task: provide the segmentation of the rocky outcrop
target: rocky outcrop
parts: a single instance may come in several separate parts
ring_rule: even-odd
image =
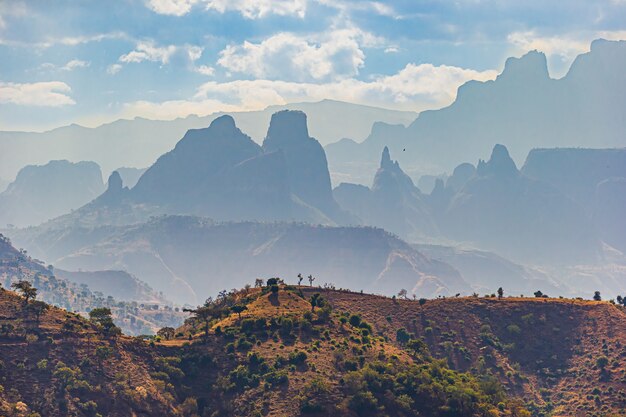
[[[425,197],[415,185],[409,176],[404,173],[398,162],[392,160],[388,148],[384,147],[382,154],[379,168],[374,178],[371,189],[361,186],[343,184],[334,191],[343,208],[357,214],[365,224],[378,226],[409,239],[437,235],[437,228],[430,215]]]
[[[579,205],[551,185],[528,178],[519,172],[504,146],[496,144],[489,161],[479,163],[476,176],[465,185],[453,198],[440,222],[441,229],[450,238],[475,244],[483,249],[491,250],[515,260],[555,264],[571,262],[579,263],[599,261],[600,257],[600,243],[590,219]]]
[[[267,135],[263,143],[263,150],[267,153],[280,151],[283,155],[286,164],[287,178],[291,192],[306,205],[317,208],[332,218],[337,218],[340,210],[333,197],[328,166],[324,149],[316,139],[310,137],[308,133],[306,114],[300,111],[283,110],[272,115]]]

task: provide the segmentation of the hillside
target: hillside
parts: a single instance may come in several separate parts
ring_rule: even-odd
[[[79,314],[85,314],[95,308],[105,307],[112,309],[115,322],[125,333],[133,335],[146,334],[153,334],[161,327],[178,325],[188,316],[161,294],[159,294],[146,284],[122,271],[69,272],[55,270],[52,265],[44,266],[42,262],[32,258],[23,250],[16,250],[7,238],[0,234],[0,286],[7,288],[20,281],[29,281],[37,290],[38,298],[43,301]]]
[[[0,401],[11,417],[18,401],[45,416],[75,415],[214,416],[284,416],[317,415],[374,416],[554,416],[619,416],[626,403],[626,350],[620,339],[626,328],[625,310],[607,302],[540,298],[451,298],[431,300],[407,300],[327,289],[278,285],[222,293],[216,300],[209,299],[182,328],[164,332],[151,343],[122,336],[108,336],[101,326],[55,308],[43,312],[39,323],[27,314],[22,298],[0,289],[0,322],[21,323],[0,340],[2,386]],[[73,322],[74,330],[67,332],[66,322]],[[103,354],[85,358],[96,350]]]
[[[72,270],[124,270],[147,282],[151,286],[179,304],[196,304],[204,298],[204,294],[215,294],[220,290],[243,286],[251,276],[282,276],[293,282],[298,273],[312,274],[322,283],[331,283],[339,287],[354,288],[391,295],[401,288],[426,296],[447,295],[459,292],[470,293],[471,288],[454,268],[442,262],[434,261],[412,248],[405,242],[381,229],[365,227],[327,227],[296,223],[216,222],[203,218],[187,216],[163,216],[145,223],[126,227],[110,227],[94,228],[82,227],[34,228],[11,232],[11,237],[18,245],[31,248],[36,256],[48,259],[58,268]]]

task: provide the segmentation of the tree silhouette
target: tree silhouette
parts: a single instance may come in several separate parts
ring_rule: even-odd
[[[258,287],[259,287],[259,288],[264,286],[264,280],[259,278],[258,277],[255,281],[255,288]]]
[[[499,287],[497,291],[498,297],[500,299],[502,299],[504,294],[504,291],[502,287]]]
[[[175,329],[171,327],[164,327],[157,331],[157,336],[159,336],[165,339],[165,340],[169,340],[173,338],[175,334]]]
[[[312,309],[312,313],[313,311],[314,313],[316,305],[318,307],[322,307],[324,302],[324,301],[320,294],[316,293],[311,296],[310,301],[309,299]]]
[[[30,299],[35,299],[37,295],[37,290],[29,281],[21,280],[16,283],[14,283],[10,286],[17,291],[21,293],[24,298],[26,305]]]
[[[39,323],[41,315],[47,310],[49,309],[49,305],[43,301],[35,300],[29,304],[28,309],[35,315],[37,323]]]
[[[303,277],[301,273],[300,273],[297,275],[298,279],[298,285],[300,286],[303,279]]]
[[[195,315],[198,320],[204,322],[205,332],[205,338],[208,338],[209,332],[209,325],[210,321],[213,317],[213,308],[208,305],[204,305],[206,306],[199,307],[195,309],[184,309],[183,312],[189,312]]]
[[[594,301],[600,301],[602,300],[601,296],[600,291],[595,291],[593,298]]]
[[[90,311],[89,314],[90,320],[96,324],[106,335],[110,335],[112,336],[121,333],[120,329],[114,324],[112,317],[112,313],[110,308],[96,308]]]
[[[238,317],[240,321],[241,319],[241,313],[244,311],[248,310],[247,306],[240,304],[239,304],[231,307],[231,310],[236,313],[238,314]]]
[[[313,282],[314,282],[316,278],[311,275],[308,276],[308,281],[309,281],[311,288],[313,284]]]
[[[406,289],[401,289],[398,294],[398,298],[399,297],[406,299],[408,298],[407,295],[408,293]]]

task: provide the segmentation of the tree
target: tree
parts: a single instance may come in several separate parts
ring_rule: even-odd
[[[112,356],[113,352],[113,350],[108,346],[100,346],[96,348],[96,356],[98,359],[99,367],[102,371],[103,367],[103,364],[105,360]]]
[[[406,289],[401,289],[398,294],[398,298],[399,297],[406,299],[408,298],[407,295],[408,293]]]
[[[534,291],[534,296],[538,298],[541,298],[545,295],[539,290],[535,292]]]
[[[303,279],[303,277],[301,273],[300,273],[297,275],[298,279],[298,286],[300,286]]]
[[[238,304],[233,306],[232,305],[231,310],[234,312],[238,314],[238,317],[240,321],[241,319],[241,313],[244,311],[248,310],[247,306],[240,304]]]
[[[601,356],[597,358],[596,363],[596,364],[601,371],[604,372],[605,369],[609,362],[608,358],[605,356]]]
[[[255,289],[256,287],[260,288],[264,286],[264,280],[259,278],[258,277],[255,281]]]
[[[278,285],[280,282],[280,278],[276,277],[272,278],[269,278],[266,283],[267,287],[270,287],[274,285]]]
[[[14,283],[10,286],[17,291],[21,293],[25,300],[26,305],[30,299],[35,299],[37,295],[37,290],[29,281],[21,280],[16,283]]]
[[[39,324],[40,318],[40,317],[45,311],[49,309],[49,305],[42,301],[36,300],[34,300],[29,304],[28,309],[36,316],[36,320]]]
[[[499,287],[497,291],[498,298],[501,299],[503,298],[504,292],[504,291],[502,287]]]
[[[324,303],[324,299],[322,297],[319,293],[315,293],[309,300],[312,308],[313,313],[315,311],[315,307],[322,307]]]
[[[593,298],[594,301],[600,301],[602,300],[601,296],[600,291],[595,291]]]
[[[213,318],[213,314],[214,310],[209,305],[205,304],[205,306],[199,307],[195,309],[183,309],[184,312],[189,312],[195,315],[198,320],[204,322],[205,332],[205,337],[208,338],[209,332],[209,324],[212,318]]]
[[[114,323],[112,317],[112,313],[110,308],[101,307],[103,308],[96,308],[90,311],[89,314],[90,320],[96,324],[106,334],[112,336],[121,333],[121,331]]]
[[[166,340],[169,340],[174,337],[175,333],[175,329],[171,327],[164,327],[157,331],[157,336],[159,336]]]
[[[626,306],[626,300],[620,295],[619,294],[616,298],[618,305],[622,305]]]
[[[314,282],[316,278],[311,275],[308,276],[308,281],[309,281],[311,288],[313,284],[313,282]]]
[[[406,347],[414,352],[415,355],[419,355],[419,354],[427,352],[428,349],[426,343],[420,338],[418,339],[411,339],[407,342]]]

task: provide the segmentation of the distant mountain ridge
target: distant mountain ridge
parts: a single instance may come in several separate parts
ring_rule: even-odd
[[[434,261],[423,255],[401,240],[380,229],[356,227],[328,227],[289,223],[258,223],[252,222],[218,223],[202,218],[183,216],[165,216],[139,225],[91,229],[76,227],[53,229],[32,228],[14,232],[11,237],[17,244],[32,248],[35,255],[49,260],[61,269],[93,271],[100,270],[122,269],[140,278],[176,302],[192,304],[199,301],[199,294],[215,294],[220,290],[245,283],[255,276],[278,276],[295,278],[298,273],[312,274],[318,278],[320,283],[327,282],[340,287],[361,288],[391,295],[403,288],[420,294],[443,295],[470,291],[470,287],[455,269],[442,262]]]
[[[28,166],[20,170],[15,181],[8,185],[7,189],[0,193],[0,226],[5,227],[8,223],[18,227],[36,225],[66,213],[87,203],[102,193],[104,189],[100,168],[95,162],[85,162],[73,163],[64,161],[51,161],[42,166]]]
[[[150,165],[162,154],[168,151],[187,130],[206,127],[215,119],[226,114],[222,112],[201,117],[190,116],[169,121],[138,118],[131,120],[118,120],[92,129],[73,124],[42,133],[20,132],[0,132],[0,177],[13,178],[19,169],[26,165],[47,163],[50,159],[89,160],[97,162],[106,175],[119,167],[145,167]],[[338,140],[345,136],[363,140],[368,134],[373,122],[380,121],[397,124],[409,124],[418,116],[415,112],[391,110],[330,100],[323,100],[315,103],[293,103],[280,106],[270,106],[260,111],[236,112],[229,113],[245,133],[249,135],[258,143],[262,142],[272,114],[282,110],[302,110],[308,114],[311,133],[324,145]]]
[[[545,54],[536,51],[530,52],[520,58],[509,58],[502,73],[494,81],[480,82],[471,80],[460,87],[455,102],[446,108],[424,112],[408,127],[378,123],[374,125],[368,138],[362,143],[343,141],[326,146],[332,172],[349,172],[352,166],[372,166],[383,146],[388,146],[408,172],[434,173],[449,172],[461,162],[476,160],[496,143],[506,143],[514,159],[521,163],[528,152],[534,147],[573,147],[602,148],[623,147],[625,142],[626,120],[626,60],[626,41],[613,41],[597,40],[592,43],[590,52],[577,56],[568,73],[562,79],[551,79],[548,73]]]

